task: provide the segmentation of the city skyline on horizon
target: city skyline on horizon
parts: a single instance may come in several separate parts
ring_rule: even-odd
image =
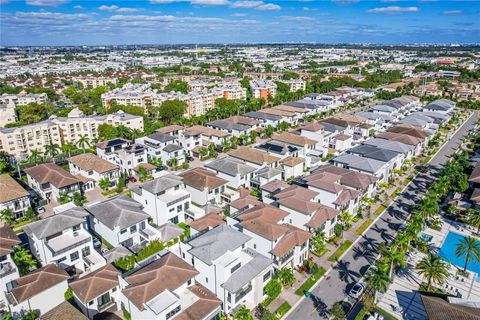
[[[480,44],[480,1],[399,1],[393,0],[371,1],[344,0],[322,1],[299,0],[293,1],[167,0],[133,1],[0,0],[1,10],[1,46],[75,46],[213,44],[361,44],[395,45],[418,44]]]

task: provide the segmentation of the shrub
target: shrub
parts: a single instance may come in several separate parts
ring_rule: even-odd
[[[137,261],[142,261],[156,253],[166,248],[162,241],[157,240],[153,240],[146,246],[140,250],[137,254]],[[170,240],[169,243],[171,242]]]
[[[65,300],[71,303],[73,302],[74,298],[72,289],[69,287],[64,294],[64,296]]]
[[[270,298],[274,299],[280,295],[282,289],[282,285],[281,284],[276,278],[272,278],[267,284],[265,287],[265,292]]]
[[[291,306],[288,302],[284,302],[275,312],[275,316],[278,318],[280,318],[284,316],[291,308]]]
[[[352,241],[350,240],[346,240],[345,242],[341,244],[339,248],[328,258],[328,261],[332,262],[336,262],[342,256],[344,252],[348,250],[348,248],[352,245]]]
[[[128,256],[126,256],[117,260],[114,262],[113,263],[115,267],[125,272],[126,271],[133,269],[135,265],[135,257],[132,255]]]

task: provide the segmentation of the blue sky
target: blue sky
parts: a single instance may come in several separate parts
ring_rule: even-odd
[[[423,43],[480,43],[480,1],[439,1],[431,0],[409,1],[384,0],[380,1],[338,0],[308,0],[286,1],[250,0],[157,0],[115,1],[37,0],[0,0],[0,44],[4,46],[21,45],[92,45],[133,44],[221,43],[298,42],[335,43],[382,43],[386,44]]]

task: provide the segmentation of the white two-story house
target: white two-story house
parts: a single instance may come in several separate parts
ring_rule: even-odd
[[[214,172],[220,177],[228,181],[227,185],[232,188],[236,189],[240,187],[250,187],[250,180],[254,177],[254,173],[256,170],[256,168],[251,166],[244,163],[240,160],[232,158],[227,157],[225,158],[217,159],[211,162],[205,164],[205,168],[206,168]]]
[[[216,204],[221,204],[222,200],[221,195],[225,190],[228,181],[217,176],[215,173],[200,167],[198,167],[182,173],[179,176],[183,178],[183,182],[185,183],[186,189],[191,195],[191,201],[199,205],[204,206],[209,203]]]
[[[11,210],[12,214],[15,219],[22,217],[27,210],[30,206],[30,200],[29,193],[13,178],[7,174],[0,174],[0,211],[5,210]]]
[[[99,157],[96,155],[89,153],[85,153],[69,158],[69,171],[74,175],[78,175],[86,179],[83,184],[83,190],[89,190],[98,185],[99,181],[106,178],[109,182],[109,188],[113,188],[117,185],[120,174],[119,166]],[[88,186],[86,185],[92,184],[92,186]]]
[[[6,225],[0,227],[0,304],[6,305],[7,303],[5,295],[5,292],[9,291],[12,287],[12,281],[19,277],[19,272],[17,267],[11,255],[14,251],[15,246],[19,245],[21,242],[16,233],[12,230],[10,226]]]

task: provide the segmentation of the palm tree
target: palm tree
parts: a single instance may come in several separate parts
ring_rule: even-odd
[[[287,268],[284,267],[278,271],[278,277],[283,286],[288,286],[294,283],[295,279],[295,278],[291,269]]]
[[[390,283],[390,278],[386,272],[380,268],[370,269],[369,271],[365,276],[367,284],[373,289],[375,293],[374,298],[374,303],[375,301],[376,303],[377,299],[378,292],[383,293],[387,291]]]
[[[61,147],[57,144],[53,143],[53,141],[50,141],[50,143],[46,145],[45,144],[44,150],[45,148],[44,154],[52,157],[52,162],[54,162],[54,159],[56,155],[58,155],[60,148]]]
[[[76,148],[74,144],[70,142],[66,142],[68,143],[63,144],[61,148],[64,155],[68,155],[69,159],[71,156],[71,152],[75,150]]]
[[[253,131],[250,131],[249,136],[251,145],[252,143],[253,145],[256,141],[257,136],[257,132],[255,130],[251,130]]]
[[[85,153],[86,149],[86,147],[90,146],[90,144],[88,136],[84,135],[80,135],[78,141],[76,142],[77,146],[83,150],[83,153]]]
[[[36,149],[32,149],[29,158],[29,162],[32,163],[34,163],[36,165],[39,161],[41,159],[42,155],[41,151],[40,151]]]
[[[14,258],[15,263],[19,266],[19,270],[21,274],[24,274],[35,269],[37,264],[36,262],[33,258],[32,254],[26,249],[17,245],[14,249],[13,260]]]
[[[399,265],[403,268],[407,267],[406,266],[405,256],[403,251],[399,250],[399,248],[392,246],[391,248],[387,248],[383,243],[380,247],[380,250],[381,254],[386,261],[390,264],[389,271],[389,277],[391,280],[395,267]]]
[[[245,305],[241,305],[243,306],[233,315],[233,319],[236,320],[251,320],[253,319],[250,311]]]
[[[465,263],[463,272],[466,272],[469,261],[475,261],[480,262],[480,242],[474,237],[470,236],[466,236],[460,240],[455,251],[456,257],[461,257],[465,256]]]
[[[480,234],[480,209],[469,209],[467,212],[467,222],[474,227],[478,228],[477,229],[477,234]]]
[[[230,145],[231,149],[236,149],[239,143],[238,138],[234,136],[233,135],[230,139]]]
[[[205,159],[204,158],[208,153],[208,149],[204,147],[203,147],[199,149],[199,155],[201,160]]]
[[[228,140],[224,140],[223,142],[222,140],[222,150],[223,152],[227,152],[230,148],[230,144]]]
[[[264,131],[265,136],[269,138],[272,136],[275,131],[275,128],[273,126],[269,125],[268,124]]]
[[[350,213],[349,210],[345,210],[341,212],[339,216],[340,218],[343,222],[345,226],[345,229],[349,229],[351,225],[351,220],[352,222],[353,217]]]
[[[170,167],[175,168],[177,167],[178,163],[178,159],[176,158],[170,158],[172,159],[168,160],[168,163]]]
[[[102,190],[106,191],[109,188],[110,184],[109,179],[106,177],[105,177],[99,180],[99,186]]]
[[[312,238],[310,243],[312,247],[313,247],[315,251],[320,252],[324,250],[325,246],[325,233],[323,232],[319,232]]]
[[[448,265],[438,256],[430,253],[425,257],[417,264],[415,268],[417,269],[419,274],[423,276],[427,282],[427,286],[426,288],[429,292],[432,282],[440,285],[444,283],[449,276]]]
[[[248,138],[246,134],[241,134],[239,137],[239,139],[242,145],[245,145],[247,141]]]
[[[148,171],[145,167],[141,166],[142,167],[139,167],[137,172],[139,176],[141,182],[145,181],[148,177]]]

